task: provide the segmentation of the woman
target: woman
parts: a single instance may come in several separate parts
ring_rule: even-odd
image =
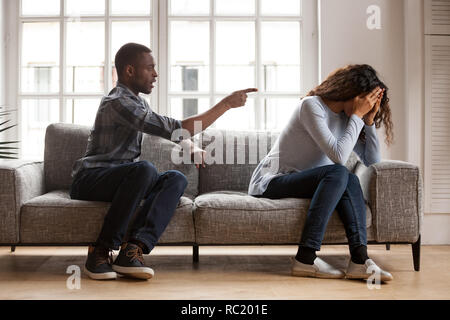
[[[380,275],[380,280],[385,281],[392,280],[392,275],[378,267],[373,260],[368,258],[367,249],[366,222],[366,206],[358,178],[344,166],[353,150],[366,166],[380,161],[380,153],[376,130],[383,123],[385,127],[387,144],[392,144],[392,127],[390,107],[387,95],[388,88],[379,79],[375,70],[370,65],[349,65],[334,72],[321,84],[304,97],[270,152],[259,164],[253,173],[249,187],[249,195],[274,199],[291,197],[312,199],[310,205],[297,254],[293,260],[292,275],[326,278],[339,278],[366,279],[374,272]],[[329,218],[335,208],[344,224],[351,255],[346,274],[317,257],[316,253],[320,248]]]

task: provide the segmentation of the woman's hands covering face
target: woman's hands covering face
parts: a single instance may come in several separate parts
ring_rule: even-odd
[[[384,94],[386,90],[384,89],[382,89],[381,93],[378,94],[377,99],[374,106],[373,107],[364,117],[365,124],[370,126],[374,124],[373,123],[374,119],[380,108],[382,99]]]
[[[353,99],[353,114],[355,114],[361,118],[363,118],[366,114],[371,113],[374,108],[380,105],[383,92],[385,91],[379,87],[375,87],[370,93],[363,96],[362,95],[358,96]],[[374,114],[379,110],[377,109]]]

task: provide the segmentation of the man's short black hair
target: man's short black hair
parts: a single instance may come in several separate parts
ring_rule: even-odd
[[[151,53],[151,50],[147,47],[143,45],[135,43],[127,43],[120,48],[116,54],[115,59],[115,65],[119,79],[120,79],[124,70],[127,65],[135,65],[140,54],[143,53]]]

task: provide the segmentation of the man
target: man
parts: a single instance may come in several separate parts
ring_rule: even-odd
[[[194,130],[194,122],[200,121],[203,131],[229,109],[244,106],[248,93],[258,89],[249,89],[235,92],[225,98],[208,111],[181,121],[159,115],[152,111],[145,100],[139,97],[139,93],[150,94],[158,75],[155,69],[155,62],[150,49],[140,44],[128,43],[121,47],[115,58],[118,80],[117,86],[102,100],[97,113],[94,126],[91,131],[85,156],[75,162],[72,174],[73,180],[71,190],[71,199],[104,201],[112,203],[105,217],[103,226],[96,242],[89,246],[85,270],[91,279],[116,279],[117,273],[128,276],[143,279],[150,279],[154,274],[153,270],[144,264],[143,254],[149,254],[156,244],[169,222],[187,185],[187,178],[181,173],[175,170],[159,173],[149,161],[137,161],[141,151],[142,132],[162,137],[170,140],[174,131],[178,129],[186,129],[191,135],[198,134]],[[128,242],[122,243],[131,218],[141,201],[144,200],[142,208],[137,214],[132,226]],[[192,142],[188,139],[182,141],[188,144],[193,155],[203,158],[204,151],[194,147]],[[111,251],[121,249],[116,260],[112,262]]]

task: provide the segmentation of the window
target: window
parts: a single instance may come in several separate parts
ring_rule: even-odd
[[[305,35],[314,27],[315,19],[312,1],[286,0],[279,1],[265,0],[201,0],[171,0],[167,9],[168,33],[168,114],[174,117],[187,116],[202,112],[233,91],[253,87],[259,88],[259,93],[250,95],[246,107],[231,110],[215,122],[211,127],[241,130],[282,130],[300,98],[317,78],[311,73],[302,75],[304,63],[316,64],[301,53],[307,45],[309,51],[314,51],[314,41]],[[309,21],[305,23],[303,12],[307,12]]]
[[[148,0],[36,0],[22,0],[18,6],[20,73],[18,101],[20,108],[20,126],[21,158],[43,158],[45,129],[49,123],[62,122],[92,126],[101,98],[113,88],[117,79],[114,63],[114,56],[121,45],[127,42],[138,42],[152,47],[153,30],[152,1]]]
[[[180,119],[205,111],[233,91],[256,86],[261,91],[250,95],[246,107],[229,111],[215,123],[213,127],[242,130],[280,130],[286,123],[301,96],[317,82],[317,17],[315,1],[288,0],[41,0],[22,0],[15,3],[18,18],[17,47],[19,62],[18,96],[21,151],[21,158],[43,158],[45,127],[52,122],[64,122],[92,126],[102,96],[114,88],[117,78],[114,63],[115,52],[126,42],[137,42],[150,46],[156,59],[159,78],[156,88],[150,96],[144,96],[155,111]]]

